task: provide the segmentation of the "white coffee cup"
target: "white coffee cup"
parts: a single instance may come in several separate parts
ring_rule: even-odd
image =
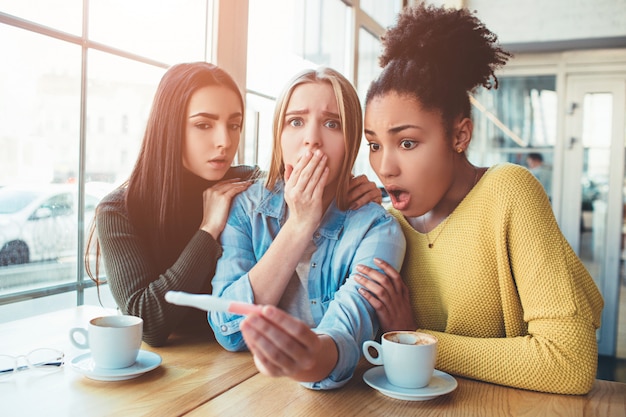
[[[143,320],[139,317],[127,315],[101,316],[90,320],[87,328],[71,328],[70,333],[70,340],[78,348],[91,350],[92,358],[96,367],[104,369],[118,369],[128,367],[134,364],[138,355],[142,340]],[[83,342],[75,338],[77,334],[82,335]]]
[[[381,339],[382,344],[371,340],[364,342],[362,349],[364,355],[369,362],[375,365],[383,365],[385,374],[390,383],[399,387],[413,389],[427,386],[434,372],[436,359],[437,341],[436,337],[428,334],[412,331],[392,331],[384,334]],[[375,349],[378,355],[374,358],[370,353],[369,348]]]

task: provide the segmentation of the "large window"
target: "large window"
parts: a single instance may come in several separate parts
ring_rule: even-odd
[[[247,106],[244,162],[257,165],[264,169],[268,167],[272,143],[272,117],[276,98],[288,80],[301,70],[321,66],[328,66],[337,70],[353,81],[360,97],[364,99],[367,88],[380,71],[377,58],[380,53],[379,37],[387,26],[391,25],[405,2],[398,0],[386,2],[360,1],[361,8],[351,6],[351,1],[333,0],[266,0],[262,1],[250,1],[249,8],[247,78]],[[373,180],[377,179],[369,165],[367,149],[364,145],[355,164],[355,174],[365,173]]]
[[[11,0],[0,0],[0,12],[17,17],[36,24],[46,26],[53,29],[77,36],[81,36],[82,24],[83,0],[23,0],[19,1]],[[12,39],[10,38],[1,38],[4,39]]]
[[[268,169],[272,143],[272,119],[275,100],[288,80],[304,69],[326,66],[334,68],[350,78],[349,69],[351,68],[349,59],[352,9],[339,0],[266,0],[249,2],[249,10],[247,75],[246,144],[245,163],[257,164],[264,169]]]
[[[369,31],[362,27],[359,30],[358,78],[357,90],[362,103],[365,105],[365,97],[370,84],[380,73],[382,70],[378,63],[378,58],[381,52],[381,43],[379,39]],[[374,181],[382,188],[382,184],[376,175],[369,162],[369,147],[365,145],[367,141],[363,141],[355,162],[354,173],[358,175],[363,174],[367,175],[370,180]]]
[[[156,86],[167,67],[178,62],[220,60],[226,50],[238,47],[220,39],[232,39],[232,34],[247,33],[247,49],[232,62],[225,62],[226,70],[248,75],[239,81],[245,86],[247,108],[242,161],[268,168],[271,147],[272,117],[276,97],[288,80],[301,70],[322,65],[336,69],[353,81],[362,96],[379,70],[375,61],[380,49],[379,36],[394,20],[404,0],[384,2],[339,0],[105,0],[0,0],[0,109],[0,298],[0,321],[88,302],[98,303],[93,283],[86,276],[82,256],[95,208],[102,197],[127,179],[136,159]],[[213,19],[228,9],[234,19],[225,25]],[[115,307],[107,287],[101,291],[106,307]],[[357,164],[357,172],[370,166],[365,153]]]
[[[98,302],[92,282],[85,276],[82,254],[96,205],[104,195],[127,179],[136,159],[156,85],[167,67],[177,62],[209,60],[211,51],[210,27],[212,2],[192,0],[179,1],[49,0],[0,1],[0,103],[0,273],[0,321],[82,303],[85,299]],[[109,307],[114,307],[107,288],[102,293]]]
[[[498,89],[486,90],[481,88],[472,99],[474,127],[474,133],[469,152],[470,160],[480,166],[489,166],[502,162],[511,162],[526,166],[536,173],[550,196],[552,186],[552,166],[557,134],[557,99],[555,74],[542,76],[516,76],[500,77]],[[541,170],[534,168],[534,163],[528,157],[538,155],[543,161]]]
[[[163,62],[172,63],[188,61],[201,61],[210,56],[210,41],[207,37],[207,1],[194,0],[159,1],[143,0],[89,0],[89,38],[94,41]]]
[[[360,6],[363,11],[376,20],[385,28],[393,25],[397,21],[397,16],[403,5],[403,0],[387,0],[383,1],[377,0],[360,0]]]

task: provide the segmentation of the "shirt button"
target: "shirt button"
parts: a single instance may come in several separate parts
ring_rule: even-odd
[[[316,268],[317,264],[314,262],[311,264],[312,268]]]
[[[311,303],[312,305],[316,305],[316,301],[314,300],[312,300]]]
[[[222,325],[220,328],[220,329],[222,332],[226,332],[228,329],[226,325]]]
[[[319,232],[315,232],[314,234],[314,238],[317,239],[320,237],[320,233]]]

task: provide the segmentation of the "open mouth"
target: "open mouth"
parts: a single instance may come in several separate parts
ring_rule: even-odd
[[[393,207],[398,210],[403,210],[407,208],[410,201],[410,195],[407,191],[397,188],[391,188],[391,187],[386,189],[390,197]]]

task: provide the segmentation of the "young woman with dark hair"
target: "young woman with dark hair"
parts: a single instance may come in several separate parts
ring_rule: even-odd
[[[585,394],[592,388],[597,364],[596,330],[599,326],[603,301],[594,281],[561,233],[544,189],[526,168],[505,162],[488,168],[474,166],[465,155],[473,134],[470,95],[478,86],[497,87],[495,72],[511,56],[497,44],[497,38],[470,11],[441,8],[422,4],[405,10],[383,37],[384,51],[379,60],[384,70],[371,85],[366,97],[365,134],[370,146],[370,162],[391,197],[393,210],[407,238],[407,253],[400,273],[381,261],[385,275],[362,266],[361,291],[376,309],[384,330],[419,329],[439,338],[437,368],[461,376],[519,388],[556,393]]]

